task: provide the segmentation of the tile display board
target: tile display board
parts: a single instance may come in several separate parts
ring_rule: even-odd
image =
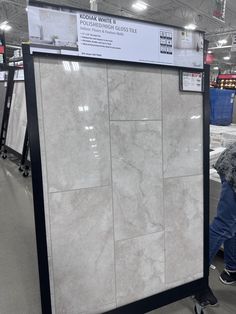
[[[10,148],[17,152],[17,153],[22,154],[27,122],[26,107],[25,90],[25,86],[24,81],[15,81],[14,86],[11,105],[7,134],[6,141],[6,145]]]
[[[179,75],[177,70],[142,66],[83,61],[78,62],[39,56],[34,60],[43,182],[52,304],[54,312],[76,314],[101,313],[198,279],[203,277],[203,98],[202,94],[192,93],[183,93],[179,91]]]
[[[2,126],[2,125],[4,110],[5,102],[6,90],[7,86],[6,88],[6,82],[4,81],[0,81],[0,130]]]

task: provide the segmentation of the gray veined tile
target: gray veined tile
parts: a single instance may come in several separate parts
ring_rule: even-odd
[[[164,231],[137,238],[126,240],[116,242],[116,270],[117,292],[117,302],[118,306],[124,305],[155,294],[164,290]]]
[[[51,192],[109,185],[110,183],[110,160],[108,102],[107,89],[107,80],[106,65],[84,62],[73,62],[58,60],[48,60],[41,57],[40,64],[40,70],[42,94],[38,101],[38,106],[42,106],[45,140],[49,191]]]
[[[135,66],[123,66],[119,65],[115,66],[108,66],[108,80],[109,92],[110,120],[161,120],[161,71],[155,68]]]
[[[161,136],[161,122],[157,121],[148,121],[144,122],[130,121],[124,121],[122,122],[111,122],[112,163],[113,179],[113,197],[114,207],[115,239],[117,240],[130,238],[159,231],[163,229],[162,173],[162,159]]]
[[[202,118],[202,94],[179,92],[179,77],[177,72],[165,70],[162,75],[162,79],[163,91],[162,95],[163,107],[163,147],[164,177],[174,177],[198,174],[201,174],[203,170],[203,148],[202,144],[203,140],[202,127],[203,123]]]
[[[27,122],[26,106],[25,91],[25,83],[22,81],[15,81],[14,86],[12,100],[9,118],[7,134],[6,143],[7,146],[19,153],[22,154],[26,128]]]
[[[203,271],[203,176],[198,176],[164,179],[164,199],[165,221],[165,243],[166,265],[166,283],[170,284],[178,281],[184,283],[191,281],[197,276],[199,279]]]
[[[56,309],[57,313],[75,314],[84,313],[97,312],[109,304],[115,304],[114,254],[113,224],[111,198],[111,190],[108,186],[102,188],[84,189],[77,191],[50,194],[51,222],[52,243],[53,259],[53,270],[54,276]]]

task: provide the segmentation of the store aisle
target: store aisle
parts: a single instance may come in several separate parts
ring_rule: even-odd
[[[31,179],[22,177],[19,173],[16,165],[10,161],[0,159],[0,282],[0,314],[40,314],[41,312],[36,249],[34,223],[33,208],[31,188]]]

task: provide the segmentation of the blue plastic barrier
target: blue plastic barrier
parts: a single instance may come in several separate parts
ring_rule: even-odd
[[[232,124],[233,108],[234,103],[235,91],[234,90],[212,89],[210,89],[210,94],[211,114],[210,123],[214,125],[219,125],[226,126]]]

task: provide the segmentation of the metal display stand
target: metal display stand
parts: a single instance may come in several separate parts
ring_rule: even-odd
[[[31,53],[29,45],[23,45],[24,67],[25,74],[28,127],[31,155],[32,179],[33,186],[35,219],[39,271],[42,311],[44,314],[48,314],[52,313],[51,302],[49,274],[48,255],[45,220],[43,188],[41,159],[37,107],[36,88],[34,66],[34,56],[46,55],[43,53]],[[205,66],[204,71],[205,81],[203,97],[203,137],[204,171],[204,274],[203,278],[191,282],[155,295],[115,309],[108,312],[110,314],[142,314],[195,294],[200,291],[208,287],[209,265],[208,259],[209,245],[209,174],[209,105],[209,94],[208,90],[209,84],[209,66]],[[196,304],[194,311],[198,314],[203,313],[203,309],[200,305]],[[71,61],[78,61],[86,58],[75,57],[71,56]],[[47,53],[47,57],[53,58],[53,55]],[[163,68],[163,66],[157,65],[152,65],[156,67]],[[62,54],[56,58],[63,58]],[[120,61],[107,61],[118,63]]]
[[[20,172],[22,172],[23,176],[26,177],[29,175],[30,165],[30,163],[27,158],[28,157],[29,149],[29,142],[28,131],[26,127],[25,137],[24,140],[23,149],[22,153],[21,158],[19,169]]]
[[[46,56],[53,59],[54,55],[44,51],[36,52],[33,49],[34,45],[23,45],[23,54],[26,94],[29,139],[31,156],[32,178],[34,201],[35,224],[36,234],[39,276],[40,282],[41,302],[43,314],[52,314],[52,309],[49,274],[48,253],[46,227],[42,169],[38,119],[37,104],[36,85],[34,63],[34,58],[38,56]],[[210,68],[207,64],[202,71],[204,75],[203,102],[203,169],[204,179],[203,183],[204,211],[204,220],[203,224],[204,232],[204,268],[203,277],[193,281],[157,294],[134,302],[106,312],[108,314],[142,314],[151,311],[195,294],[200,291],[204,290],[208,287],[209,267],[209,119],[210,115],[209,96],[209,78]],[[134,64],[142,66],[142,63],[124,61],[112,60],[73,56],[69,56],[63,53],[55,57],[64,60],[66,58],[72,61],[88,60],[91,62],[102,62],[118,64]],[[55,5],[40,2],[30,1],[30,3],[40,7],[54,7],[59,9],[63,8],[70,11],[76,9],[67,6]],[[177,70],[191,70],[196,71],[196,69],[164,65],[151,64],[150,67],[156,67],[162,69],[166,67]],[[196,303],[193,309],[196,314],[202,314],[204,310],[200,304]],[[45,49],[45,46],[36,45],[39,48]],[[115,19],[120,17],[112,15]],[[86,12],[91,13],[91,11]]]
[[[8,128],[12,99],[15,80],[14,82],[15,71],[20,68],[11,66],[4,66],[4,70],[8,72],[7,87],[4,106],[3,118],[0,137],[0,152],[3,159],[7,158],[8,154],[15,156],[19,165],[20,163],[19,170],[25,178],[29,175],[30,167],[30,163],[27,159],[29,150],[29,145],[27,128],[26,127],[24,142],[22,149],[22,154],[16,151],[10,147],[6,145],[6,143]]]
[[[10,112],[11,105],[13,92],[14,85],[14,81],[15,67],[7,67],[8,72],[7,87],[5,99],[4,109],[3,118],[1,129],[0,138],[0,150],[2,158],[5,159],[7,158],[7,150],[5,146],[7,134],[8,125]]]

